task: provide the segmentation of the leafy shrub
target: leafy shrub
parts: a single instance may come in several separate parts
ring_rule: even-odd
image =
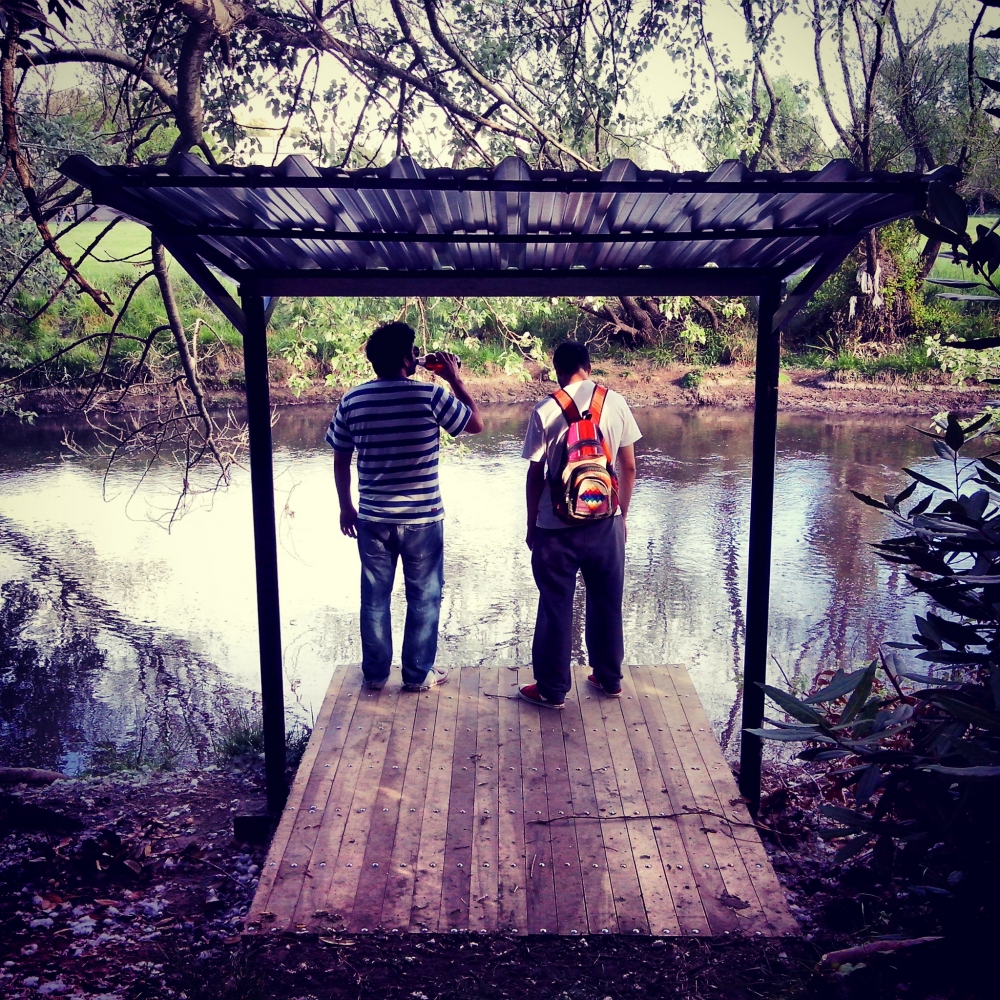
[[[968,904],[953,911],[968,917],[997,916],[997,892],[1000,887],[1000,464],[991,457],[965,458],[962,450],[993,427],[992,412],[964,424],[951,413],[937,424],[941,433],[928,435],[947,472],[947,483],[908,468],[909,486],[880,500],[855,492],[862,502],[884,511],[902,533],[875,545],[882,558],[905,571],[910,584],[933,600],[938,610],[918,617],[911,643],[894,643],[865,669],[848,673],[840,670],[813,694],[803,699],[766,685],[766,694],[796,722],[753,731],[766,739],[813,744],[798,755],[803,760],[831,762],[830,776],[848,797],[820,809],[834,824],[821,835],[842,843],[835,861],[868,857],[875,868],[909,880],[911,889],[948,898],[963,896]],[[908,509],[903,509],[920,487],[929,491]],[[921,666],[908,665],[898,650],[910,651]]]

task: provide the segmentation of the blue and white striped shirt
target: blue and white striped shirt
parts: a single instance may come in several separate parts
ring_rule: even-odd
[[[367,382],[350,390],[342,397],[325,438],[337,454],[350,454],[356,449],[358,453],[359,520],[413,524],[424,524],[444,519],[438,477],[439,427],[456,437],[465,427],[471,414],[471,409],[438,384],[399,379]]]

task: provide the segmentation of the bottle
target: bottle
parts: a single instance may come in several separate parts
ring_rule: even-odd
[[[443,364],[437,359],[436,354],[433,353],[417,359],[417,364],[425,368],[432,373],[437,374],[443,371]],[[456,364],[458,368],[461,368],[461,360],[457,360]]]

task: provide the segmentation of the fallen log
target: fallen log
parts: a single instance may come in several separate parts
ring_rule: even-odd
[[[886,954],[923,944],[942,940],[942,936],[926,936],[912,939],[888,939],[874,941],[861,945],[824,954],[819,965],[832,967],[846,964],[878,954]]]
[[[15,784],[19,783],[40,784],[50,784],[55,781],[68,779],[69,775],[50,770],[27,767],[12,767],[0,766],[0,784]]]

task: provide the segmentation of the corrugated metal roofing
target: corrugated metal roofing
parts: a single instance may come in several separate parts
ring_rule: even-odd
[[[753,173],[736,161],[725,162],[711,173],[644,171],[629,160],[616,160],[602,172],[531,170],[523,160],[510,156],[493,169],[423,169],[410,158],[397,158],[384,167],[353,171],[317,167],[301,155],[290,156],[273,168],[213,166],[190,154],[180,154],[163,167],[103,167],[80,155],[67,159],[62,172],[91,189],[95,199],[151,226],[171,249],[194,254],[251,290],[267,294],[343,294],[365,289],[387,295],[415,289],[412,278],[439,278],[426,287],[426,295],[473,278],[482,293],[484,278],[521,275],[520,287],[545,295],[600,278],[595,294],[612,280],[633,276],[627,292],[666,274],[688,275],[706,268],[745,275],[730,290],[747,294],[755,280],[787,276],[825,255],[844,257],[868,229],[923,210],[930,180],[955,181],[954,167],[930,175],[861,173],[848,161],[834,161],[818,172]],[[367,284],[346,280],[364,272],[372,279]],[[509,281],[496,285],[497,292],[517,287]]]

